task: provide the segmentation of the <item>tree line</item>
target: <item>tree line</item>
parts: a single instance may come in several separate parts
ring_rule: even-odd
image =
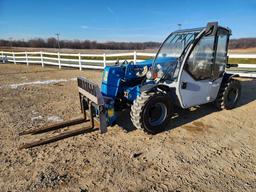
[[[59,43],[61,48],[82,49],[108,49],[129,50],[135,50],[133,49],[139,50],[155,48],[160,46],[160,43],[156,42],[105,42],[101,42],[86,40],[60,40]],[[47,40],[41,38],[31,39],[26,41],[22,40],[0,40],[0,46],[9,47],[24,47],[45,48],[58,48],[58,42],[56,38],[50,37],[52,38],[45,39]]]
[[[230,41],[229,48],[233,49],[244,48],[249,48],[256,47],[256,38],[241,38],[239,39],[231,39]]]
[[[137,49],[135,50],[152,49],[157,48],[161,45],[160,44],[159,42],[105,42],[101,42],[86,40],[60,40],[59,43],[61,48],[82,49],[105,49],[128,50],[132,50]],[[56,38],[50,37],[52,38],[45,39],[39,38],[27,40],[28,41],[22,40],[0,40],[0,46],[5,47],[23,47],[46,48],[58,48],[58,42]],[[256,47],[256,38],[242,38],[240,39],[231,39],[230,42],[229,47],[230,49],[243,48],[247,48]]]

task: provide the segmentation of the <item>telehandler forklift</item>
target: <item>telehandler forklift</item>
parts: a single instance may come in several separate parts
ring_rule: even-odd
[[[78,76],[78,86],[81,106],[81,110],[84,114],[84,118],[61,123],[52,126],[26,131],[20,134],[37,133],[85,122],[89,113],[91,124],[90,128],[94,127],[94,120],[98,121],[100,133],[106,133],[108,125],[113,125],[118,117],[118,112],[125,108],[131,108],[130,117],[133,124],[137,129],[141,129],[152,134],[159,133],[165,129],[173,114],[174,107],[188,108],[208,103],[212,103],[217,109],[231,109],[235,107],[239,100],[241,92],[240,82],[236,79],[237,75],[228,73],[224,70],[229,67],[227,54],[229,39],[231,33],[230,29],[219,26],[217,22],[210,22],[206,27],[182,30],[178,30],[170,34],[161,45],[154,59],[150,59],[138,63],[128,62],[118,63],[114,66],[106,66],[104,70],[101,87],[87,79]],[[22,148],[26,148],[31,147],[61,139],[73,135],[84,133],[84,128],[74,131],[33,143],[24,145]],[[88,114],[85,111],[89,110]]]
[[[227,54],[228,48],[229,38],[231,34],[231,30],[220,26],[216,23],[208,23],[207,27],[187,30],[180,30],[173,33],[164,41],[159,50],[153,63],[152,68],[146,75],[147,80],[140,88],[140,93],[131,107],[131,119],[135,127],[151,133],[156,133],[164,130],[173,113],[173,107],[178,106],[184,108],[188,108],[207,103],[213,103],[217,109],[231,109],[235,107],[239,100],[241,92],[240,82],[233,78],[238,75],[225,73],[225,68],[230,67]]]

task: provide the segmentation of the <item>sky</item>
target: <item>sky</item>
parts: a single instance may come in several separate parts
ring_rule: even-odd
[[[192,28],[206,26],[207,22],[214,21],[218,21],[220,25],[231,28],[233,34],[232,38],[252,37],[256,37],[256,0],[172,0],[77,0],[0,0],[0,39],[17,39],[46,38],[55,36],[56,32],[60,34],[60,39],[66,39],[71,40],[75,39],[84,40],[95,40],[100,42],[111,41],[135,41],[139,42],[148,41],[161,41],[171,32],[178,29],[178,24],[181,24],[181,28]]]

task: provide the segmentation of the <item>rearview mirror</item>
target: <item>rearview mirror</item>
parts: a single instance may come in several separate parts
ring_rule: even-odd
[[[218,22],[209,22],[207,25],[205,33],[207,34],[205,34],[206,36],[211,35],[215,36],[217,32],[218,26]]]

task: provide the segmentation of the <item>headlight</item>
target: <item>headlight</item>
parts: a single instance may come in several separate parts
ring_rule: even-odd
[[[141,77],[145,76],[146,75],[148,71],[148,67],[146,65],[143,69],[143,71],[140,71],[136,73],[136,76]]]
[[[161,70],[160,69],[157,73],[157,77],[161,79],[164,75],[163,71]]]
[[[157,78],[157,73],[154,71],[148,71],[146,75],[147,79],[153,80]]]
[[[146,75],[147,79],[152,79],[152,72],[150,71],[148,71]]]

